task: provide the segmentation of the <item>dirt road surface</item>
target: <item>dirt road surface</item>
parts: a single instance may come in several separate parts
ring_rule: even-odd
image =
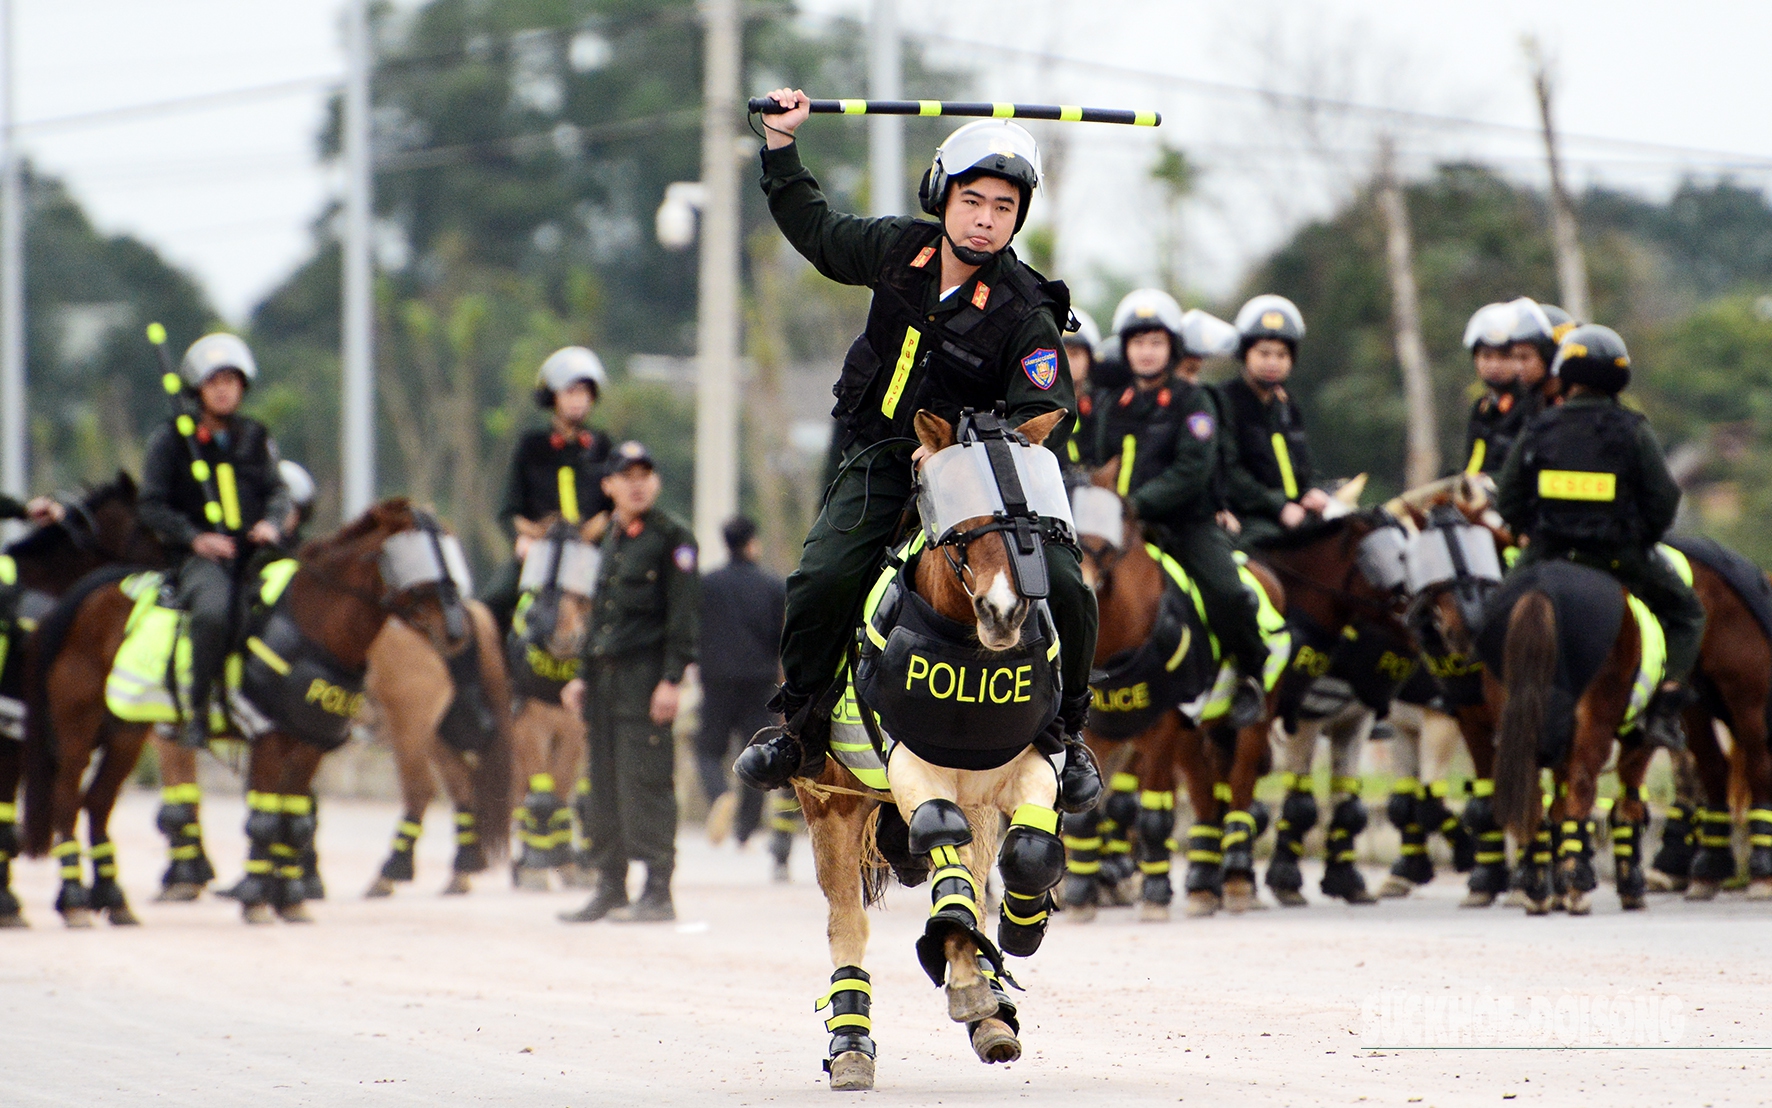
[[[68,932],[52,912],[54,873],[47,861],[20,863],[17,882],[33,929],[0,933],[0,1005],[8,1027],[0,1053],[0,1105],[34,1105],[743,1105],[1122,1105],[1133,1104],[1764,1105],[1772,1043],[1772,907],[1729,896],[1706,906],[1657,897],[1647,913],[1624,916],[1606,887],[1591,918],[1528,919],[1515,910],[1460,911],[1450,874],[1412,900],[1362,908],[1333,905],[1149,925],[1115,909],[1088,925],[1060,917],[1038,955],[1014,970],[1022,983],[1025,1058],[1009,1067],[979,1064],[911,954],[928,903],[925,890],[894,890],[875,919],[868,967],[874,978],[879,1089],[870,1094],[831,1094],[819,1069],[827,1039],[810,1003],[828,981],[823,906],[801,841],[791,885],[770,885],[767,853],[710,848],[693,827],[682,832],[676,925],[561,925],[553,916],[580,903],[583,893],[518,893],[489,873],[469,897],[439,898],[451,851],[447,812],[433,811],[419,849],[419,880],[387,901],[362,901],[397,816],[391,803],[323,801],[320,840],[330,899],[315,906],[316,925],[246,928],[231,901],[152,904],[164,847],[152,829],[153,796],[135,793],[113,818],[124,881],[145,926]],[[205,805],[206,840],[226,883],[240,872],[242,806],[220,797]]]

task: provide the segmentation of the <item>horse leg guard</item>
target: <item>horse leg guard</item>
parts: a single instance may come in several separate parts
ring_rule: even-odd
[[[413,881],[415,875],[413,856],[415,844],[422,832],[422,825],[418,820],[403,818],[397,825],[396,833],[392,841],[389,855],[380,871],[380,880],[388,883]]]
[[[1466,830],[1460,817],[1452,812],[1446,802],[1449,789],[1447,781],[1435,781],[1418,804],[1417,818],[1428,833],[1439,832],[1452,850],[1454,870],[1460,873],[1469,873],[1475,867],[1476,841]]]
[[[1297,775],[1288,774],[1282,776],[1287,789],[1276,825],[1276,839],[1264,883],[1273,890],[1282,905],[1295,906],[1305,903],[1299,892],[1304,881],[1299,866],[1304,849],[1304,838],[1318,820],[1319,813],[1316,798],[1308,787],[1299,788]]]
[[[66,917],[83,917],[91,908],[90,892],[83,883],[82,853],[79,841],[71,838],[53,846],[51,856],[59,863],[61,883],[54,905],[56,911]]]
[[[115,844],[107,840],[91,843],[90,854],[93,879],[89,894],[89,905],[93,910],[106,912],[113,924],[132,925],[140,922],[129,909],[123,890],[118,882]]]
[[[471,810],[460,809],[454,813],[456,846],[452,869],[455,874],[464,875],[483,872],[487,867],[485,852],[477,831],[476,817]],[[562,807],[561,811],[570,821],[570,813]],[[569,846],[570,828],[568,824],[567,833]]]
[[[1474,845],[1473,866],[1468,880],[1465,906],[1484,906],[1492,902],[1495,897],[1506,893],[1509,887],[1509,876],[1506,863],[1505,835],[1494,818],[1492,802],[1494,783],[1490,778],[1473,781],[1471,798],[1466,804],[1462,818],[1464,828]]]
[[[992,966],[981,956],[977,962],[980,974],[984,977],[997,1004],[995,1015],[967,1022],[969,1038],[979,1059],[987,1064],[1007,1063],[1018,1060],[1021,1055],[1021,1045],[1018,1038],[1020,1028],[1017,1008]]]
[[[22,905],[17,896],[10,887],[11,873],[11,855],[7,853],[0,853],[0,929],[26,926],[22,913]]]
[[[1515,876],[1518,888],[1526,901],[1526,910],[1529,915],[1548,914],[1554,890],[1551,832],[1547,821],[1542,823],[1529,847],[1523,851]]]
[[[1748,871],[1751,882],[1761,882],[1772,879],[1772,809],[1756,808],[1748,812],[1748,824],[1750,848]]]
[[[1367,827],[1368,818],[1366,810],[1357,792],[1359,779],[1342,779],[1335,782],[1335,791],[1345,794],[1332,810],[1326,841],[1326,868],[1319,888],[1326,895],[1343,899],[1352,904],[1374,904],[1377,900],[1369,891],[1355,863],[1355,837]]]
[[[1004,888],[998,928],[998,942],[1004,953],[1026,958],[1037,951],[1045,934],[1052,905],[1050,891],[1060,883],[1065,871],[1065,849],[1057,834],[1058,812],[1036,804],[1023,804],[1016,809],[997,858]]]
[[[1651,864],[1652,869],[1665,876],[1672,887],[1681,888],[1689,878],[1697,848],[1696,837],[1693,824],[1696,813],[1693,807],[1677,801],[1667,809],[1659,848]]]
[[[1187,850],[1188,869],[1184,881],[1184,888],[1189,894],[1200,893],[1222,896],[1223,886],[1223,862],[1222,843],[1224,832],[1216,823],[1197,822],[1191,826],[1188,833]]]
[[[562,817],[567,824],[568,844],[570,840],[570,812],[565,809],[554,792],[554,780],[550,774],[540,773],[531,776],[528,783],[529,791],[515,815],[522,850],[516,865],[519,870],[544,871],[555,865],[556,817]]]
[[[1102,817],[1098,809],[1078,814],[1063,815],[1063,844],[1067,851],[1066,872],[1060,899],[1066,909],[1091,909],[1099,904],[1102,838],[1100,832]]]
[[[199,815],[200,788],[192,783],[162,788],[162,804],[156,815],[156,825],[168,841],[169,864],[162,878],[160,900],[181,901],[194,899],[214,875],[202,848]]]
[[[823,1064],[833,1091],[867,1090],[873,1088],[876,1046],[871,1037],[871,978],[860,966],[843,966],[834,971],[831,978],[831,987],[815,1004],[815,1011],[829,1010],[831,1014],[825,1021],[825,1027],[831,1036],[828,1055]]]
[[[1615,823],[1611,830],[1612,845],[1615,873],[1615,883],[1622,906],[1627,909],[1639,909],[1644,907],[1647,882],[1641,856],[1641,845],[1645,829],[1641,822]],[[1636,799],[1641,799],[1639,789]],[[1615,805],[1613,813],[1619,812]]]
[[[593,871],[590,852],[591,846],[587,829],[591,824],[590,783],[588,777],[580,777],[575,784],[571,806],[577,830],[576,845],[574,851],[574,861],[581,874],[588,875]]]
[[[1137,819],[1137,866],[1143,877],[1141,896],[1144,905],[1166,908],[1172,903],[1171,858],[1174,849],[1174,792],[1143,791],[1140,796],[1140,809]]]
[[[954,1022],[968,1022],[993,1015],[997,1005],[984,980],[967,987],[957,987],[947,980],[947,939],[961,935],[972,940],[978,951],[1000,975],[1009,981],[1002,954],[978,927],[982,916],[977,889],[970,871],[959,855],[958,844],[942,844],[928,851],[934,871],[931,877],[933,906],[922,936],[917,940],[916,951],[920,965],[936,985],[947,985],[948,1013]],[[913,812],[912,841],[917,842],[917,815],[932,804],[947,804],[943,801],[929,801]]]
[[[769,851],[773,860],[773,880],[780,884],[790,881],[789,860],[796,830],[802,817],[801,806],[797,795],[790,790],[782,790],[769,797],[770,811],[769,823],[770,831]]]
[[[1737,865],[1732,848],[1732,822],[1728,810],[1705,807],[1698,810],[1696,825],[1697,850],[1692,859],[1689,874],[1692,880],[1720,884],[1735,877]]]
[[[1225,877],[1244,877],[1253,882],[1254,874],[1254,842],[1256,830],[1256,822],[1252,814],[1246,810],[1239,809],[1228,812],[1224,819],[1224,832],[1221,840],[1222,866]]]
[[[1415,778],[1400,778],[1394,783],[1392,795],[1386,805],[1386,817],[1402,836],[1399,856],[1390,869],[1391,877],[1411,885],[1424,885],[1432,881],[1435,870],[1427,849],[1428,827],[1425,819],[1430,816],[1425,791]]]
[[[306,882],[301,859],[303,854],[312,846],[317,828],[312,797],[304,794],[287,794],[280,797],[281,816],[276,841],[272,848],[277,880],[274,895],[274,904],[285,919],[300,916],[306,897]]]
[[[1114,899],[1119,885],[1136,873],[1131,837],[1138,818],[1138,782],[1135,775],[1123,772],[1111,775],[1109,791],[1102,804],[1100,830],[1102,841],[1100,883],[1109,890],[1110,899]]]
[[[1592,822],[1567,819],[1561,822],[1558,849],[1558,867],[1563,875],[1565,888],[1572,892],[1582,894],[1590,893],[1598,883],[1592,863]]]

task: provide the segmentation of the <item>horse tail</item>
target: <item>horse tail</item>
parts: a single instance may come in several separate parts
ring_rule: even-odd
[[[892,868],[879,848],[878,831],[882,805],[876,804],[865,817],[862,830],[862,840],[859,860],[864,908],[874,907],[882,901],[892,877]]]
[[[513,770],[513,729],[512,694],[497,625],[489,609],[476,600],[468,602],[480,657],[480,678],[487,705],[497,722],[494,736],[480,753],[474,769],[473,786],[476,829],[489,863],[496,865],[509,857],[514,798],[511,786]]]
[[[1503,671],[1506,700],[1499,722],[1495,760],[1494,816],[1522,842],[1530,841],[1538,829],[1542,804],[1537,757],[1538,741],[1544,727],[1558,660],[1556,614],[1550,599],[1541,592],[1529,592],[1517,602],[1511,613],[1505,639]]]

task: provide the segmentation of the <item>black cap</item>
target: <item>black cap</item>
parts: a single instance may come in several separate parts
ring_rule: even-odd
[[[656,469],[653,458],[647,447],[639,441],[629,440],[619,445],[612,453],[607,464],[607,475],[617,475],[634,466],[644,466],[650,469]]]

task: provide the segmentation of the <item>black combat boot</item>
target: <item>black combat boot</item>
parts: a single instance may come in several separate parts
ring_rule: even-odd
[[[1682,717],[1683,710],[1694,701],[1693,694],[1684,685],[1669,682],[1659,688],[1651,698],[1644,711],[1643,728],[1646,737],[1652,744],[1666,747],[1671,752],[1681,752],[1687,749],[1687,737],[1684,731]]]
[[[587,923],[600,921],[618,909],[627,907],[629,903],[626,890],[626,866],[616,869],[605,870],[600,874],[596,892],[584,907],[574,912],[558,913],[560,921],[571,923]]]
[[[666,866],[649,866],[646,881],[639,899],[631,904],[613,909],[607,918],[614,923],[643,923],[670,922],[676,919],[670,888],[672,870]]]
[[[780,714],[786,722],[761,728],[734,762],[734,771],[742,783],[762,793],[786,787],[794,776],[817,776],[828,749],[829,719],[816,710],[811,697],[790,692],[784,684],[768,705],[769,709]]]
[[[1226,722],[1233,728],[1239,730],[1261,723],[1266,711],[1266,693],[1259,677],[1244,675],[1239,678],[1236,684]]]

